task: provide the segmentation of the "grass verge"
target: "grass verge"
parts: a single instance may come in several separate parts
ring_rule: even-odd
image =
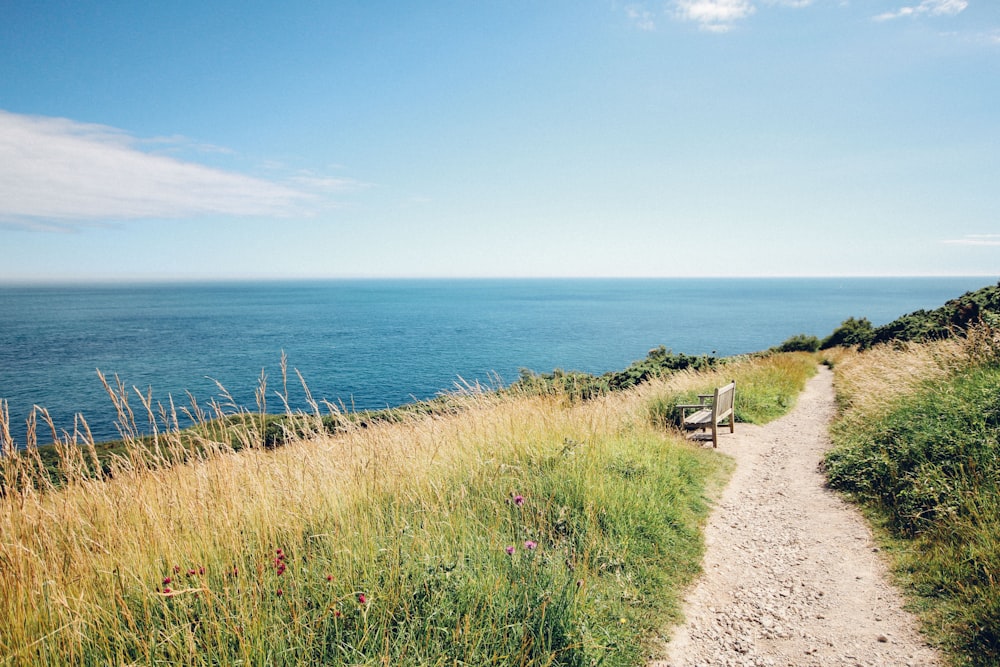
[[[831,485],[850,494],[874,520],[888,546],[901,581],[914,597],[928,634],[950,651],[958,665],[1000,665],[1000,448],[1000,342],[990,329],[977,329],[968,339],[921,345],[878,347],[835,365],[843,412],[833,429],[835,446],[825,460]]]

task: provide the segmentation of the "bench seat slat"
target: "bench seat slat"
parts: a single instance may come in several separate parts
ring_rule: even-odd
[[[708,424],[712,421],[712,409],[704,409],[687,416],[684,421],[685,424],[694,426]]]

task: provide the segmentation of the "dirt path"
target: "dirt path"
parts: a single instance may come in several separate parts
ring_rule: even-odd
[[[672,642],[664,648],[665,659],[650,663],[651,667],[733,666],[940,665],[938,655],[917,635],[913,618],[901,609],[901,595],[886,582],[886,569],[861,515],[824,487],[818,464],[829,443],[826,428],[833,415],[832,373],[825,367],[811,380],[791,413],[767,426],[737,425],[736,433],[721,436],[719,450],[733,456],[739,465],[706,526],[707,549],[703,576],[685,599],[686,624],[674,630]]]

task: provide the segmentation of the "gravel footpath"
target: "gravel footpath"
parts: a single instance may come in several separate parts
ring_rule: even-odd
[[[818,467],[823,453],[830,445],[826,429],[835,411],[831,371],[823,366],[810,381],[790,414],[765,426],[737,425],[735,434],[722,434],[718,450],[736,458],[737,468],[706,526],[707,552],[703,563],[704,574],[685,598],[685,625],[674,629],[672,641],[662,649],[665,658],[648,663],[653,667],[734,666],[931,666],[943,663],[916,631],[914,618],[902,609],[901,595],[887,583],[887,571],[869,530],[858,512],[826,488]]]

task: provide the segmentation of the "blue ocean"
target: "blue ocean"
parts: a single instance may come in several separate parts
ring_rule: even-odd
[[[426,398],[454,389],[457,382],[510,383],[523,368],[545,373],[557,368],[598,373],[621,369],[659,345],[682,353],[730,355],[767,349],[800,332],[824,337],[849,316],[868,317],[876,326],[919,308],[934,308],[967,291],[996,283],[995,278],[940,278],[440,280],[373,280],[302,282],[40,286],[0,286],[0,398],[8,401],[15,442],[24,445],[25,421],[34,404],[48,409],[60,429],[72,429],[74,413],[83,413],[98,441],[118,438],[113,407],[98,378],[98,370],[165,403],[171,396],[178,405],[189,404],[189,395],[201,404],[219,396],[218,381],[239,404],[255,409],[254,391],[262,372],[268,376],[269,407],[280,412],[281,355],[302,374],[314,398],[356,409],[384,408]],[[293,408],[304,408],[305,396],[293,374],[290,385]]]

